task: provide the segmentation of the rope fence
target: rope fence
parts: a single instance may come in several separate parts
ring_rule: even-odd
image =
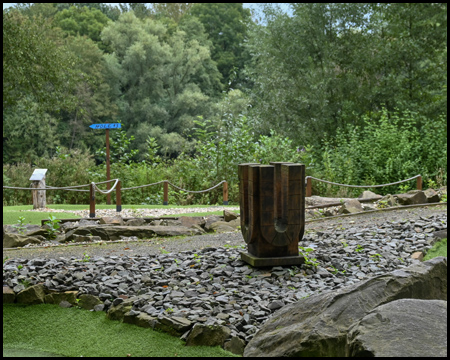
[[[223,205],[228,205],[228,185],[226,179],[217,184],[207,189],[198,191],[193,191],[184,189],[172,183],[167,180],[163,180],[155,183],[125,188],[121,188],[121,182],[119,178],[110,180],[99,182],[92,182],[89,184],[61,187],[43,186],[45,187],[32,187],[32,183],[29,188],[21,187],[3,186],[3,189],[30,190],[37,192],[44,192],[48,190],[57,190],[76,191],[89,192],[89,198],[90,210],[89,217],[95,217],[95,191],[107,195],[114,191],[116,192],[116,212],[120,212],[122,210],[121,205],[121,192],[124,191],[137,189],[156,185],[163,184],[163,190],[164,194],[163,199],[163,205],[168,205],[168,187],[169,185],[175,189],[189,193],[203,193],[211,191],[223,184]],[[312,197],[312,180],[338,186],[357,188],[373,188],[394,185],[409,181],[417,178],[417,189],[422,191],[422,179],[421,175],[415,175],[417,176],[391,183],[378,185],[353,185],[337,183],[309,176],[305,177],[306,185],[306,197]],[[100,189],[97,185],[108,183],[111,182],[115,182],[111,189],[105,191]],[[89,190],[82,190],[81,187],[89,187]],[[33,196],[33,203],[34,203],[36,196]]]
[[[418,190],[422,190],[422,178],[420,174],[415,176],[408,179],[402,180],[395,182],[386,184],[376,185],[354,185],[342,184],[320,179],[310,176],[305,177],[306,183],[306,197],[311,197],[312,195],[312,182],[311,180],[313,179],[320,182],[327,183],[332,185],[348,187],[357,188],[375,188],[387,186],[394,185],[409,181],[417,178],[417,188]]]
[[[223,184],[223,205],[228,205],[228,185],[226,180],[224,180],[210,188],[198,191],[192,191],[184,189],[173,184],[167,180],[163,180],[155,183],[132,187],[125,188],[121,188],[121,183],[120,179],[113,179],[108,181],[96,182],[98,183],[92,182],[89,184],[61,187],[44,186],[44,187],[35,188],[32,183],[29,188],[23,187],[19,187],[3,186],[3,189],[30,190],[37,192],[44,192],[48,190],[59,190],[74,191],[89,192],[89,200],[90,208],[89,217],[95,217],[95,191],[107,195],[114,191],[116,192],[116,212],[120,212],[122,210],[121,201],[121,192],[124,191],[147,187],[163,183],[164,192],[163,201],[163,205],[168,205],[168,187],[169,185],[178,190],[190,193],[204,193],[215,189]],[[105,191],[100,189],[97,185],[111,182],[115,181],[111,189]],[[81,187],[89,187],[89,190],[82,190]],[[33,195],[33,203],[37,197]],[[37,204],[35,204],[34,208],[38,208]]]

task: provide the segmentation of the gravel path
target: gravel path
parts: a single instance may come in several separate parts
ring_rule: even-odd
[[[94,256],[148,254],[156,255],[166,252],[177,252],[189,250],[200,250],[208,247],[229,246],[246,246],[240,231],[217,234],[209,234],[197,236],[177,238],[172,237],[158,238],[146,240],[106,242],[84,245],[65,245],[54,247],[47,247],[25,248],[3,251],[3,257],[28,259],[37,258],[52,258],[76,256],[81,258],[84,253]],[[387,222],[403,220],[411,220],[438,214],[447,214],[447,209],[446,205],[394,210],[389,211],[362,213],[352,216],[328,218],[318,221],[307,222],[305,228],[305,234],[326,230],[333,230],[338,231],[350,228],[363,228],[374,225],[380,225]],[[173,212],[165,215],[177,214]],[[182,211],[186,213],[186,207]],[[181,209],[169,209],[177,211]]]
[[[239,212],[239,206],[235,207],[225,206],[211,206],[213,207],[193,208],[183,208],[149,209],[122,209],[121,213],[121,217],[125,218],[138,217],[161,217],[169,215],[174,215],[192,213],[206,213],[216,211],[222,211],[225,209]],[[89,210],[72,210],[68,211],[64,210],[47,208],[44,210],[41,209],[37,210],[30,210],[28,211],[41,212],[45,212],[72,213],[83,218],[89,217]],[[116,216],[116,212],[115,209],[96,209],[95,213],[96,217],[111,216]]]

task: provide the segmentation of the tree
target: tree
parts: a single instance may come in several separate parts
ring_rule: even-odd
[[[103,53],[91,39],[79,36],[69,36],[66,40],[68,50],[72,52],[77,58],[76,72],[79,79],[78,84],[74,90],[74,94],[78,100],[75,108],[71,111],[66,111],[62,113],[62,119],[59,128],[63,145],[70,149],[74,148],[87,148],[98,143],[89,128],[89,124],[100,122],[107,122],[116,116],[117,108],[113,101],[114,94],[106,79],[106,65]],[[101,137],[101,144],[105,140]]]
[[[179,23],[181,19],[190,9],[194,3],[152,3],[152,9],[155,15],[166,17],[173,19],[177,23]]]
[[[114,84],[120,84],[118,106],[120,110],[119,116],[122,120],[126,129],[131,129],[132,134],[138,133],[140,124],[144,123],[160,127],[168,133],[175,132],[181,133],[192,126],[192,121],[196,116],[207,112],[210,98],[207,94],[217,86],[217,69],[213,68],[210,59],[209,49],[190,37],[183,31],[177,31],[171,36],[167,37],[166,28],[160,23],[151,19],[139,20],[132,11],[121,15],[117,22],[109,24],[102,32],[102,39],[112,47],[114,53],[110,55],[105,55],[110,81]]]
[[[337,130],[348,124],[365,126],[361,119],[365,114],[378,121],[383,103],[390,110],[415,110],[422,114],[433,106],[435,116],[441,111],[446,111],[441,100],[446,99],[446,61],[442,61],[446,50],[446,7],[441,4],[358,4],[292,3],[293,16],[288,16],[269,7],[265,8],[267,26],[253,26],[248,48],[252,55],[252,63],[246,70],[254,85],[252,95],[254,114],[260,118],[262,129],[267,132],[273,128],[286,135],[291,135],[301,144],[319,144],[325,135],[333,136]]]
[[[226,86],[231,87],[235,87],[243,82],[242,79],[234,75],[235,71],[239,75],[245,64],[248,60],[247,54],[244,50],[244,45],[247,35],[247,29],[251,20],[250,10],[243,8],[242,3],[196,3],[191,8],[189,13],[193,16],[197,17],[205,27],[206,32],[213,44],[211,54],[211,58],[217,63],[217,67],[223,77],[222,83]]]
[[[373,97],[379,101],[385,103],[388,110],[405,109],[416,111],[429,117],[436,117],[447,111],[446,91],[447,75],[447,3],[390,3],[388,4],[373,4],[371,8],[372,14],[371,21],[372,45],[377,55],[371,63],[371,69],[381,81],[375,84]]]
[[[40,158],[50,156],[59,142],[57,130],[58,119],[38,110],[39,105],[30,99],[24,98],[16,102],[16,106],[9,108],[3,112],[3,163],[16,163],[25,162],[31,164],[35,162]]]
[[[76,102],[75,98],[70,95],[70,90],[75,86],[76,80],[73,70],[76,61],[65,48],[59,45],[54,38],[54,34],[48,22],[39,17],[31,20],[21,14],[16,10],[7,11],[3,10],[3,107],[14,106],[31,95],[38,106],[36,110],[48,110],[55,111],[66,108],[72,108]]]
[[[110,52],[107,46],[101,42],[100,34],[110,19],[98,9],[90,9],[86,6],[79,8],[72,6],[68,9],[65,9],[57,13],[54,17],[54,25],[59,27],[67,34],[73,36],[79,35],[81,36],[85,35],[98,44],[100,49]]]
[[[119,6],[123,14],[124,13],[133,11],[134,15],[140,19],[144,19],[149,17],[153,14],[152,13],[151,9],[146,6],[146,3],[119,3]]]

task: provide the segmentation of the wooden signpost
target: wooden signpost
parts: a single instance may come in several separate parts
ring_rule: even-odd
[[[110,179],[110,162],[109,141],[109,129],[120,129],[121,127],[121,123],[107,123],[105,124],[93,124],[89,126],[90,128],[95,129],[105,129],[106,131],[106,173],[107,181],[111,180]],[[109,192],[107,195],[107,204],[110,205],[111,203],[111,197]],[[111,189],[110,188],[110,184],[108,181],[107,186],[107,190]]]
[[[33,190],[32,193],[33,205],[33,209],[45,209],[46,207],[45,174],[46,176],[47,169],[35,169],[32,175],[29,180],[32,181],[32,188],[39,189],[44,189],[42,190]]]

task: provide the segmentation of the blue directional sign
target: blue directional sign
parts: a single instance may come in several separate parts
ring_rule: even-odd
[[[121,128],[121,123],[107,123],[103,124],[93,124],[89,126],[90,128],[97,129],[114,129]]]

